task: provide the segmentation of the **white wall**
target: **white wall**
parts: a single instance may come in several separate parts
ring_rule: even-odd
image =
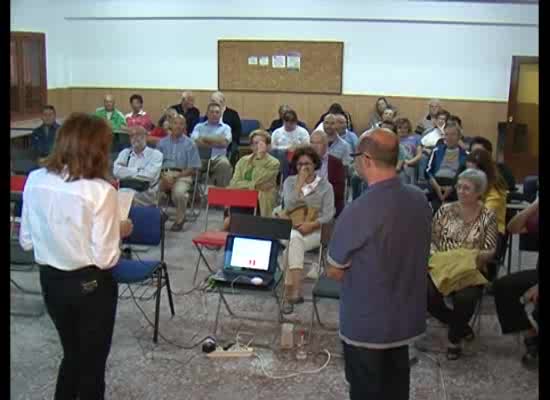
[[[49,1],[47,10],[41,0],[12,0],[12,30],[24,28],[47,32],[48,87],[83,86],[217,89],[217,39],[257,39],[334,40],[344,41],[344,93],[360,93],[381,95],[502,100],[507,100],[512,55],[538,55],[538,5],[482,4],[412,1],[372,1],[348,0],[335,6],[333,1],[296,0],[292,2],[208,0],[195,1],[169,0],[161,1],[59,0]]]

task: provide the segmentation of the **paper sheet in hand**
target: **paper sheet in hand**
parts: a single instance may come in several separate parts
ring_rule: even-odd
[[[135,192],[131,190],[120,189],[118,192],[118,198],[120,214],[121,221],[128,219],[129,214],[131,206]]]

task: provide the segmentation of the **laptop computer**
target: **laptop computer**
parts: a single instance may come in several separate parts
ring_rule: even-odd
[[[277,261],[280,244],[278,240],[238,234],[229,234],[225,245],[223,269],[213,275],[214,281],[232,285],[244,285],[256,287],[268,287],[273,281],[277,266]],[[261,281],[256,278],[261,278]]]

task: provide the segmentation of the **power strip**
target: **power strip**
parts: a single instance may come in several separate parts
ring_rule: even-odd
[[[243,347],[236,349],[232,349],[224,350],[219,346],[214,352],[207,353],[207,357],[212,358],[226,358],[245,357],[249,357],[255,355],[254,348],[250,347]]]

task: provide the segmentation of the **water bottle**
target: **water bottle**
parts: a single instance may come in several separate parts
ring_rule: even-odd
[[[296,359],[300,361],[306,360],[307,356],[307,354],[304,347],[305,337],[305,331],[301,329],[300,334],[300,338],[297,346]]]

